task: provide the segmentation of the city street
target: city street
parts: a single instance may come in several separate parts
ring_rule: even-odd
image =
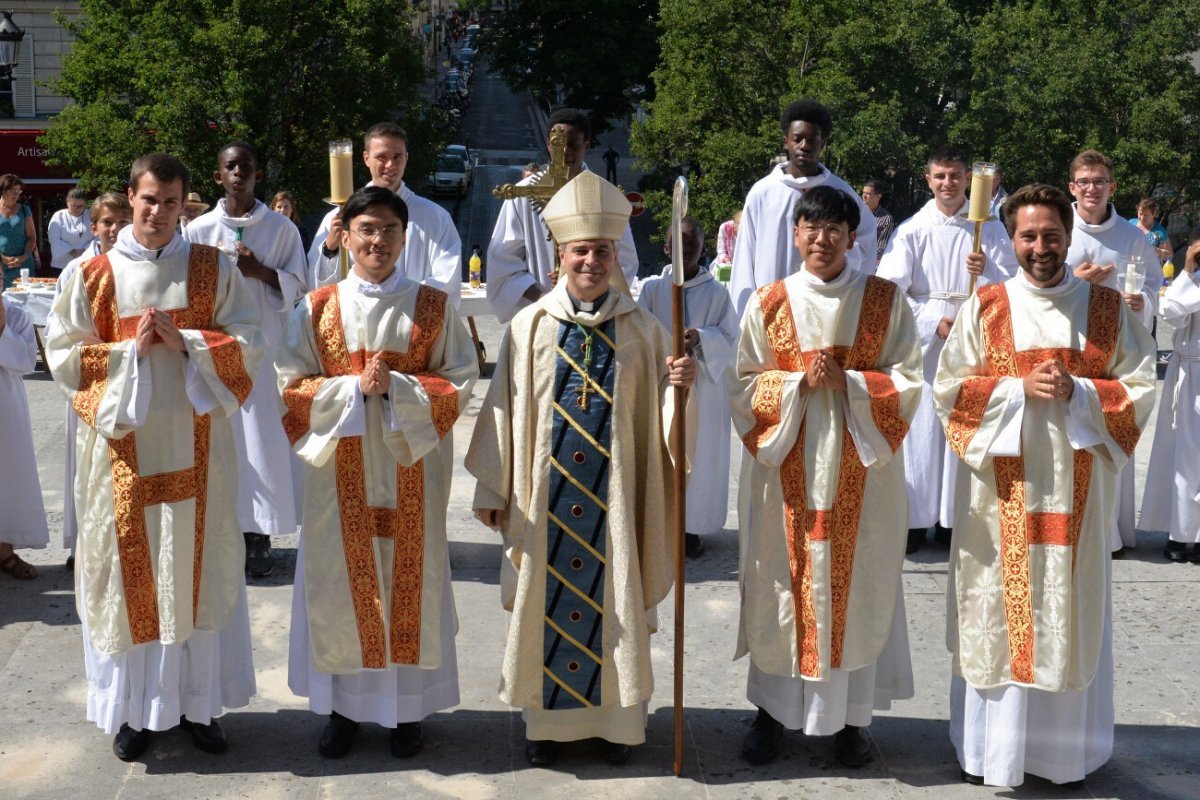
[[[964,785],[948,735],[949,658],[945,645],[946,550],[932,544],[905,562],[903,580],[917,696],[878,713],[871,728],[874,762],[859,770],[844,769],[833,758],[832,739],[788,734],[781,759],[767,767],[751,767],[738,753],[755,711],[745,698],[746,660],[732,662],[738,621],[736,474],[725,529],[708,540],[705,556],[688,564],[685,682],[686,746],[683,777],[672,776],[672,597],[659,608],[660,632],[654,636],[655,697],[650,706],[648,738],[624,767],[608,766],[593,743],[573,744],[549,770],[525,765],[522,715],[498,701],[497,692],[508,614],[500,606],[498,537],[472,518],[474,482],[461,466],[489,380],[479,381],[467,411],[454,426],[455,470],[448,517],[453,585],[460,626],[457,641],[462,703],[425,721],[425,750],[407,761],[389,755],[387,731],[365,724],[349,757],[325,761],[316,752],[324,722],[287,688],[287,650],[298,534],[273,540],[281,561],[271,578],[248,582],[258,693],[247,708],[232,710],[221,719],[231,747],[223,756],[200,753],[179,729],[154,735],[146,756],[129,765],[114,758],[111,739],[86,720],[87,693],[72,575],[62,567],[68,554],[61,548],[65,400],[46,372],[26,377],[39,473],[52,533],[49,549],[21,552],[41,573],[27,583],[0,576],[0,798],[20,798],[449,798],[533,800],[600,798],[1122,798],[1200,798],[1200,566],[1169,564],[1162,557],[1164,533],[1141,532],[1138,548],[1113,565],[1113,634],[1117,724],[1114,757],[1079,789],[1064,790],[1034,778],[1015,790]],[[530,102],[481,70],[472,85],[472,103],[464,127],[480,160],[467,196],[440,200],[454,216],[468,257],[472,243],[486,247],[499,206],[491,186],[519,179],[523,163],[543,159],[541,124]],[[489,355],[497,353],[502,330],[493,318],[476,320]],[[1153,435],[1153,420],[1137,448],[1139,498]],[[625,145],[621,180],[636,186]],[[647,256],[641,274],[657,273],[657,261]],[[1160,324],[1159,346],[1169,346],[1170,331]],[[599,147],[588,159],[603,174]]]

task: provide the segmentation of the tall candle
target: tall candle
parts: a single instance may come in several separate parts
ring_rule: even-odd
[[[353,143],[349,140],[330,142],[329,147],[330,171],[330,201],[339,204],[345,203],[353,192],[353,152]]]
[[[993,190],[993,182],[996,170],[995,164],[983,162],[973,164],[968,219],[973,222],[979,222],[986,221],[990,215],[990,208]]]

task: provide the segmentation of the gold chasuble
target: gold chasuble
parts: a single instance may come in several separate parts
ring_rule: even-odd
[[[118,249],[92,259],[72,278],[55,304],[47,336],[47,357],[56,380],[67,392],[80,419],[75,501],[82,514],[76,572],[79,610],[96,650],[114,655],[146,642],[181,643],[195,630],[215,631],[222,627],[234,607],[243,578],[244,547],[235,512],[237,458],[228,419],[247,398],[263,347],[255,313],[236,269],[222,261],[216,248],[185,244],[178,237],[152,260],[133,259]],[[134,357],[134,338],[141,311],[153,307],[169,314],[183,336],[186,352],[181,356],[158,342]]]
[[[966,463],[958,490],[970,500],[957,503],[948,587],[948,646],[954,654],[954,671],[977,689],[1012,683],[1053,691],[1087,688],[1094,676],[1103,634],[1110,533],[1118,470],[1129,460],[1154,403],[1154,345],[1149,335],[1115,291],[1078,280],[1068,272],[1063,284],[1047,288],[1034,287],[1022,276],[984,287],[967,301],[941,355],[934,394],[951,449]],[[1076,380],[1070,402],[1026,398],[1021,381],[1037,364],[1056,358]]]
[[[465,406],[479,369],[471,338],[444,293],[395,275],[376,286],[353,276],[310,293],[291,315],[278,368],[284,403],[284,428],[305,466],[304,500],[305,598],[314,663],[321,672],[340,674],[394,666],[440,667],[442,595],[449,575],[445,526],[453,451],[450,431]],[[382,353],[392,375],[387,394],[363,397],[358,376],[373,355]]]
[[[913,316],[902,294],[889,282],[847,268],[828,284],[804,270],[756,291],[744,314],[731,403],[734,424],[750,456],[744,460],[739,488],[741,614],[736,658],[749,653],[754,664],[768,674],[826,680],[833,669],[857,670],[877,660],[890,632],[906,536],[906,492],[900,447],[920,398],[922,369]],[[808,367],[818,352],[830,352],[846,372],[847,392],[821,388],[800,392]]]

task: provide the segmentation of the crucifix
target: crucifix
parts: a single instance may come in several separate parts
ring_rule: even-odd
[[[503,200],[514,199],[520,197],[528,198],[540,214],[546,204],[571,178],[565,159],[566,137],[562,129],[556,128],[549,133],[549,151],[550,161],[547,169],[537,174],[526,185],[506,184],[494,187],[492,191],[494,197]],[[553,247],[555,257],[554,274],[557,278],[559,267],[557,247]],[[547,239],[553,242],[552,234],[548,234]]]

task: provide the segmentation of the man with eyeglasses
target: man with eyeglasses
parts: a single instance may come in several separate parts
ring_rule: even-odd
[[[742,757],[756,765],[776,759],[785,728],[821,736],[836,735],[833,754],[842,766],[859,767],[871,760],[866,730],[874,708],[890,708],[890,701],[914,696],[900,574],[904,555],[906,490],[901,446],[922,396],[922,370],[914,318],[903,293],[893,283],[848,267],[846,256],[861,218],[856,196],[828,185],[808,190],[796,204],[793,240],[804,261],[800,271],[753,293],[743,315],[731,403],[734,423],[747,451],[739,484],[740,534],[742,543],[740,623],[736,656],[750,655],[747,696],[759,712],[743,744]]]
[[[1106,286],[1119,292],[1127,306],[1148,330],[1153,324],[1162,277],[1157,255],[1140,231],[1118,214],[1110,199],[1116,188],[1113,162],[1105,155],[1095,150],[1085,150],[1075,157],[1070,164],[1070,190],[1074,198],[1074,223],[1067,263],[1077,277],[1093,284]],[[1119,557],[1126,547],[1136,547],[1134,466],[1132,457],[1119,476],[1117,504],[1110,548]],[[1131,263],[1136,263],[1135,271],[1144,278],[1144,286],[1132,293],[1125,292],[1128,268]]]
[[[456,617],[451,585],[445,524],[454,454],[450,431],[469,399],[479,368],[472,340],[445,293],[407,278],[396,265],[406,244],[407,207],[392,190],[371,186],[357,191],[343,207],[341,243],[354,255],[352,271],[343,281],[311,291],[289,318],[286,343],[277,368],[286,411],[283,427],[305,467],[303,526],[295,580],[289,662],[289,687],[317,713],[330,715],[317,749],[327,759],[348,754],[361,722],[371,722],[390,729],[390,752],[399,759],[414,756],[423,746],[421,719],[460,701],[455,650]]]
[[[404,129],[390,121],[374,124],[364,135],[363,159],[371,176],[368,186],[378,186],[395,192],[410,210],[406,234],[406,244],[398,256],[397,268],[408,279],[445,291],[457,309],[461,294],[461,240],[450,214],[436,203],[414,193],[403,180],[409,156],[408,136]],[[339,263],[343,226],[338,209],[333,209],[324,219],[314,238],[308,256],[308,289],[335,283],[341,279]]]
[[[894,282],[907,297],[915,315],[923,355],[925,387],[911,434],[905,441],[905,466],[908,489],[908,553],[916,552],[923,545],[929,527],[936,526],[937,541],[948,545],[953,514],[954,483],[958,461],[947,452],[943,431],[933,405],[932,384],[940,352],[963,302],[967,299],[972,275],[980,286],[1006,279],[1018,268],[1008,236],[999,220],[988,220],[981,229],[982,253],[972,254],[974,225],[967,218],[969,169],[966,153],[955,147],[946,147],[929,154],[925,174],[927,184],[934,196],[915,215],[900,225],[879,264],[878,275]]]

